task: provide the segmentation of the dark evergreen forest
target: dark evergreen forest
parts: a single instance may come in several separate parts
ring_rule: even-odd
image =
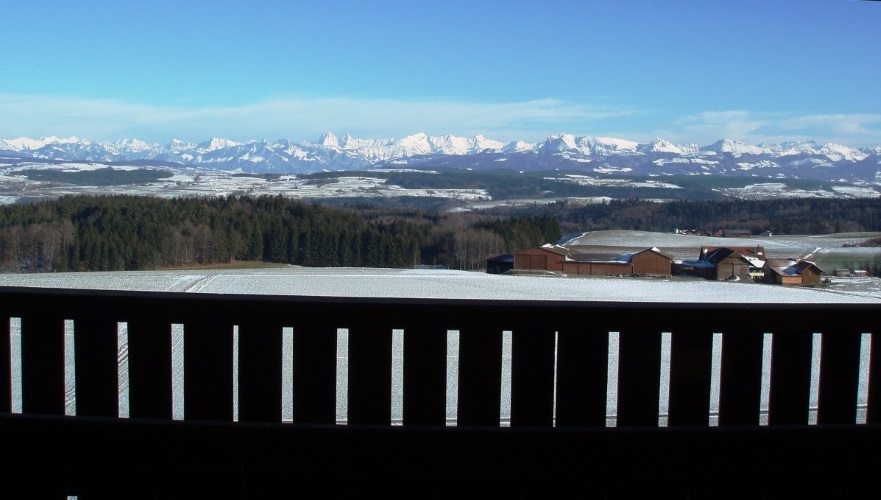
[[[588,230],[623,229],[666,232],[679,229],[701,233],[710,233],[720,228],[749,230],[753,235],[768,231],[774,234],[830,234],[835,233],[877,231],[881,230],[881,198],[842,199],[838,198],[795,198],[791,199],[709,201],[695,201],[649,202],[641,200],[614,200],[608,203],[582,206],[572,206],[567,203],[560,203],[548,208],[567,230]]]
[[[278,197],[239,197],[168,199],[131,196],[74,196],[36,203],[0,207],[0,261],[5,271],[68,271],[147,270],[185,266],[224,264],[239,261],[259,261],[307,266],[388,267],[402,268],[430,265],[461,269],[481,269],[486,255],[543,244],[561,237],[557,219],[526,215],[495,220],[490,225],[480,225],[473,216],[409,210],[376,209],[368,206],[348,207],[329,207]]]
[[[748,230],[755,234],[770,230],[776,234],[825,234],[839,232],[881,231],[881,199],[789,199],[754,201],[681,201],[661,203],[638,200],[625,200],[580,206],[564,202],[547,205],[456,213],[426,209],[355,204],[336,207],[278,197],[238,197],[166,199],[136,196],[71,196],[49,201],[0,207],[0,265],[5,272],[144,270],[255,261],[311,266],[378,267],[406,268],[424,266],[474,270],[483,268],[486,257],[556,241],[564,234],[591,230],[622,229],[668,232],[678,229],[708,232],[719,228]]]

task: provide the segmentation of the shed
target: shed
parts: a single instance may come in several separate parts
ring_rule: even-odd
[[[775,259],[766,260],[764,281],[768,283],[786,285],[812,285],[819,284],[824,271],[811,261],[803,260],[798,261],[794,259]]]
[[[654,247],[630,255],[630,261],[633,266],[633,273],[643,275],[666,275],[668,276],[672,274],[672,258],[661,252],[658,248]]]
[[[519,251],[514,253],[513,260],[513,271],[536,271],[543,270],[560,272],[564,272],[563,262],[568,254],[568,250],[562,246],[547,244],[542,246]]]
[[[514,254],[500,254],[498,255],[491,256],[486,259],[486,272],[492,274],[502,274],[513,270],[514,264]]]

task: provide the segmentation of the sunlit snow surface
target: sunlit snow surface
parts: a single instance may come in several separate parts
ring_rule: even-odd
[[[307,268],[291,266],[287,268],[248,270],[59,273],[43,274],[0,274],[0,286],[51,287],[91,289],[160,291],[227,294],[285,295],[331,297],[429,298],[557,301],[562,300],[632,302],[816,303],[881,302],[881,287],[864,286],[853,290],[840,284],[855,282],[853,278],[831,279],[840,286],[803,288],[747,283],[737,283],[671,278],[564,277],[511,276],[462,271],[353,268]]]
[[[811,288],[667,278],[555,277],[496,275],[467,271],[346,268],[306,268],[292,267],[251,270],[223,270],[30,274],[0,274],[0,286],[49,287],[94,289],[190,292],[205,294],[254,294],[340,297],[433,298],[564,301],[739,303],[807,303],[824,304],[867,303],[881,304],[881,280],[874,278],[832,278],[828,286]],[[176,325],[172,328],[174,380],[174,418],[181,419],[186,414],[183,407],[182,326]],[[393,338],[392,417],[397,422],[402,416],[402,380],[403,334],[395,330]],[[337,402],[337,420],[346,421],[347,368],[347,330],[338,331]],[[451,425],[455,422],[457,401],[458,332],[449,332],[447,415]],[[510,332],[503,332],[504,350],[500,420],[504,426],[510,411]],[[121,327],[119,360],[120,370],[120,416],[128,417],[127,350],[125,332]],[[609,394],[607,410],[610,417],[616,413],[617,337],[613,331],[610,335]],[[13,411],[20,411],[20,335],[13,324],[12,346],[13,358]],[[663,426],[668,400],[669,362],[669,334],[664,334],[659,422]],[[67,414],[75,414],[75,386],[73,376],[73,332],[67,331]],[[282,420],[291,420],[293,412],[291,368],[287,362],[284,368]],[[718,409],[718,384],[721,335],[715,337],[711,411]],[[859,403],[865,406],[869,337],[865,335],[860,372],[862,383]],[[815,338],[815,361],[811,400],[812,407],[817,405],[819,334]],[[762,404],[767,402],[770,368],[770,349],[766,347]],[[292,360],[292,330],[285,329],[283,359]],[[234,416],[238,406],[234,400]]]

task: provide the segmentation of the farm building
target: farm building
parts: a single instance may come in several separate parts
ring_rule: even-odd
[[[673,265],[673,273],[679,275],[693,276],[711,280],[753,280],[762,276],[766,258],[764,248],[758,245],[754,247],[721,247],[703,246],[700,251],[698,259],[678,262]]]
[[[589,247],[578,247],[568,248],[563,245],[547,245],[515,252],[513,272],[525,272],[548,271],[571,275],[600,275],[604,276],[625,275],[656,275],[669,276],[671,272],[672,259],[656,248],[652,248],[630,253],[612,253],[597,251]]]
[[[564,272],[564,262],[569,251],[566,248],[559,245],[552,245],[548,244],[543,246],[519,251],[514,253],[513,268],[514,271],[552,271],[562,273]]]
[[[711,236],[719,237],[740,238],[748,238],[752,236],[751,230],[739,229],[729,229],[721,228],[715,230],[710,233]]]
[[[798,261],[791,259],[775,259],[766,260],[764,271],[764,282],[768,283],[786,285],[812,285],[820,283],[823,272],[814,262],[804,260]]]
[[[492,274],[500,274],[508,272],[512,270],[514,265],[514,254],[501,254],[492,256],[486,259],[486,272]]]

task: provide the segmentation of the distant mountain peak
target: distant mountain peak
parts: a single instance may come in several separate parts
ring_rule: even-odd
[[[513,141],[503,146],[501,149],[504,152],[512,153],[534,151],[537,145],[523,141]]]
[[[833,180],[852,178],[874,183],[881,182],[881,147],[856,149],[833,143],[818,144],[814,141],[800,140],[754,146],[733,139],[721,139],[710,145],[676,144],[662,138],[643,143],[607,136],[579,136],[569,133],[554,134],[538,144],[521,141],[503,142],[490,139],[481,134],[465,137],[448,134],[434,136],[421,132],[399,138],[359,139],[347,133],[341,139],[328,131],[316,141],[264,140],[242,143],[216,137],[196,145],[176,138],[163,145],[147,143],[138,139],[123,139],[113,143],[94,143],[76,137],[62,138],[57,137],[0,139],[0,154],[9,158],[100,162],[138,160],[141,166],[145,160],[232,171],[287,173],[297,174],[328,170],[351,170],[404,165],[440,165],[465,168],[509,168],[521,170],[564,169],[593,173],[652,176],[665,175],[739,175],[811,178]]]
[[[638,150],[643,153],[657,152],[664,153],[668,153],[683,154],[683,150],[677,146],[666,140],[658,138],[648,143],[639,145]]]
[[[198,148],[205,152],[209,152],[214,151],[221,149],[239,146],[241,144],[227,139],[217,138],[213,138],[209,140],[199,144]]]
[[[152,146],[141,140],[137,139],[122,139],[115,144],[120,149],[124,148],[133,151],[137,152],[146,151],[150,150]]]
[[[339,140],[336,135],[331,132],[326,132],[319,140],[319,144],[323,146],[328,147],[339,148]]]
[[[72,136],[68,138],[60,138],[53,135],[46,137],[42,137],[39,139],[33,139],[25,137],[21,137],[16,139],[2,140],[3,144],[12,149],[23,151],[31,151],[40,149],[49,145],[62,144],[74,144],[82,142],[79,138]],[[84,142],[88,144],[89,141]]]
[[[708,146],[701,148],[702,151],[710,151],[718,153],[729,153],[736,156],[747,154],[756,154],[758,155],[770,152],[768,148],[750,145],[739,141],[728,139],[722,139]]]

